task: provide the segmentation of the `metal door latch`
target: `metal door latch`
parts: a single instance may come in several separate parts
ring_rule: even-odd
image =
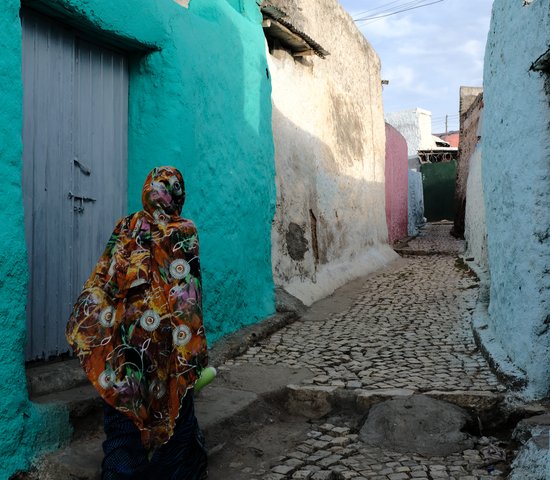
[[[90,197],[82,196],[74,194],[71,192],[68,193],[68,198],[70,199],[74,199],[79,200],[82,202],[94,202],[97,200],[95,199]]]
[[[68,193],[68,198],[76,200],[76,201],[80,203],[78,205],[74,204],[73,207],[74,212],[79,213],[83,213],[84,211],[84,203],[87,202],[96,202],[96,199],[89,197],[78,195],[76,195],[71,192]]]

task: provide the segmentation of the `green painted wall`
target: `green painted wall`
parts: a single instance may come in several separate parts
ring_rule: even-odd
[[[138,43],[152,48],[132,53],[130,83],[129,153],[129,210],[140,209],[141,184],[149,170],[158,164],[172,164],[181,169],[186,179],[187,199],[184,215],[195,220],[201,235],[201,255],[204,276],[206,323],[209,338],[212,342],[243,325],[256,322],[274,311],[270,237],[275,198],[273,144],[271,129],[271,85],[268,77],[260,12],[254,0],[193,0],[188,10],[169,0],[43,0],[45,4],[83,28],[103,31],[120,45],[139,50]],[[0,86],[2,94],[0,113],[0,158],[3,176],[0,191],[0,216],[3,226],[0,232],[0,319],[3,331],[0,337],[1,373],[3,380],[0,384],[0,480],[7,478],[14,472],[27,467],[30,459],[44,449],[55,447],[69,437],[67,414],[61,409],[39,408],[28,401],[24,370],[25,314],[27,271],[21,186],[22,133],[21,30],[18,0],[4,0],[0,9]]]
[[[454,204],[457,164],[456,160],[443,163],[424,164],[420,166],[423,180],[424,204],[424,215],[428,221],[453,220],[455,211]]]

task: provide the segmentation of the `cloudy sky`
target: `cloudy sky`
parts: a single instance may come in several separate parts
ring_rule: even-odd
[[[382,78],[389,80],[390,84],[384,87],[384,105],[387,112],[418,107],[431,111],[434,134],[445,130],[445,115],[449,115],[449,130],[458,129],[458,95],[460,86],[482,86],[483,58],[490,19],[492,0],[444,0],[439,3],[393,15],[356,23],[380,56],[382,63]],[[344,8],[355,18],[384,15],[400,9],[431,2],[436,0],[339,0]]]

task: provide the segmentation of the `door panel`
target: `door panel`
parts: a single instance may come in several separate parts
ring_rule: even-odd
[[[103,248],[115,221],[126,213],[127,123],[128,74],[126,58],[117,52],[81,40],[78,33],[60,24],[30,12],[23,12],[23,38],[24,124],[23,131],[23,184],[26,236],[30,277],[27,307],[28,339],[26,359],[46,358],[69,350],[64,337],[65,325],[74,301]]]

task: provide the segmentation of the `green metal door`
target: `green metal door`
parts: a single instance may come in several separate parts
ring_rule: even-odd
[[[439,163],[426,163],[421,165],[420,169],[422,174],[424,198],[424,215],[428,221],[453,220],[455,210],[454,201],[457,166],[456,160],[450,160],[452,161]]]

